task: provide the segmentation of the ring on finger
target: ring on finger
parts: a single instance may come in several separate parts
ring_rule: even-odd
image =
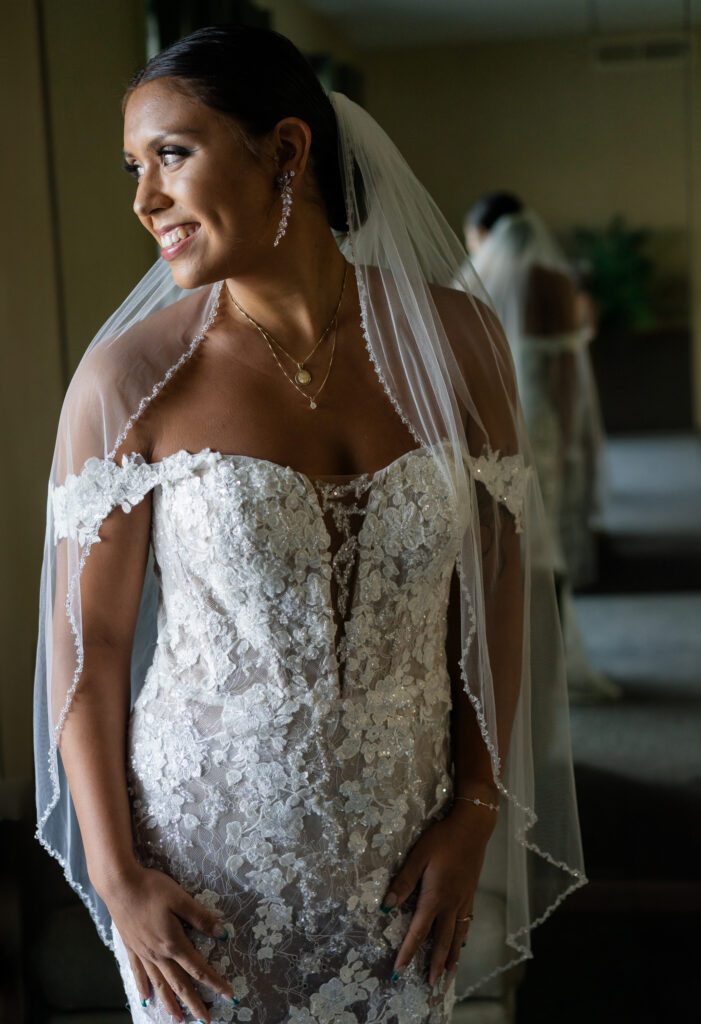
[[[457,918],[456,921],[458,923],[471,922],[474,918],[474,913],[468,913],[465,917],[461,918]]]

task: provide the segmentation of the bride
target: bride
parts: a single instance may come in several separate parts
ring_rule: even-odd
[[[543,514],[507,344],[469,266],[451,287],[465,253],[388,137],[366,112],[339,93],[326,94],[290,41],[272,31],[223,27],[198,30],[152,59],[130,84],[124,103],[124,163],[134,180],[134,213],[160,247],[160,258],[88,346],[63,403],[49,488],[36,681],[37,834],[89,908],[101,936],[117,957],[134,1021],[448,1022],[454,1002],[530,954],[530,930],[585,881],[573,781],[564,672],[552,577],[531,558],[544,536]],[[505,945],[486,963],[469,952],[484,942],[478,900],[483,867],[491,862],[502,892]]]

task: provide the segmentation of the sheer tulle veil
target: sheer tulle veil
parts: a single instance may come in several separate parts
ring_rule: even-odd
[[[490,303],[455,234],[388,136],[367,112],[341,93],[330,93],[339,131],[339,157],[345,190],[348,231],[336,236],[337,245],[355,269],[366,349],[390,401],[419,444],[431,450],[455,495],[462,643],[461,678],[476,715],[501,797],[498,824],[489,845],[470,935],[456,980],[457,998],[466,996],[508,966],[530,956],[530,933],[569,893],[585,883],[573,774],[564,661],[541,499],[516,389],[512,357]],[[62,865],[68,880],[87,905],[104,942],[111,947],[110,916],[88,878],[84,851],[58,744],[77,689],[90,683],[85,671],[80,574],[110,512],[81,474],[88,461],[108,479],[119,472],[118,453],[128,449],[131,428],[203,341],[218,311],[222,281],[186,293],[173,284],[168,265],[160,259],[97,333],[78,366],[63,404],[48,490],[35,687],[35,727],[38,839]],[[138,694],[154,650],[158,582],[150,554],[132,653],[132,702]],[[480,897],[497,898],[507,940],[483,954],[489,943],[481,930]],[[497,597],[508,576],[520,611],[509,624],[499,622]],[[496,646],[505,644],[512,653],[509,671],[492,671]],[[436,815],[448,809],[451,793],[437,794]],[[121,507],[130,510],[126,494]]]

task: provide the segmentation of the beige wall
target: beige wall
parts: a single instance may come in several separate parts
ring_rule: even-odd
[[[340,33],[334,29],[327,19],[305,8],[295,0],[258,0],[257,6],[271,13],[271,28],[291,39],[300,50],[305,53],[323,52],[332,54],[338,60],[355,61],[355,52],[345,41]]]
[[[686,225],[684,67],[679,65],[597,71],[585,39],[498,43],[365,53],[363,63],[367,77],[367,98],[374,115],[391,130],[408,159],[457,229],[466,205],[486,190],[505,186],[525,195],[557,229],[567,227],[577,220],[600,225],[618,210],[635,222],[664,230]]]
[[[3,32],[0,47],[0,118],[9,144],[2,165],[3,225],[0,264],[0,409],[3,437],[3,498],[0,507],[2,586],[0,590],[0,643],[3,654],[2,687],[0,691],[0,769],[4,775],[28,774],[31,766],[31,680],[38,609],[37,600],[46,489],[55,424],[61,398],[58,317],[45,134],[43,122],[40,70],[34,5],[14,3],[3,12]]]
[[[122,131],[121,98],[129,77],[145,60],[145,0],[102,0],[97,4],[86,4],[80,0],[45,0],[48,63],[60,229],[60,243],[71,366],[75,365],[98,327],[134,285],[157,256],[156,249],[131,211],[134,183],[121,169]]]
[[[557,231],[565,232],[576,224],[603,226],[616,212],[624,215],[631,225],[654,229],[653,249],[663,289],[668,294],[667,279],[683,294],[690,263],[693,237],[695,268],[701,268],[701,110],[690,119],[687,98],[689,71],[685,63],[650,65],[603,71],[595,67],[587,39],[556,39],[365,52],[362,56],[368,107],[392,136],[424,184],[429,188],[456,231],[460,232],[464,212],[482,192],[505,187],[522,195]],[[697,424],[701,427],[701,286],[697,272],[693,283],[694,361]],[[688,152],[693,143],[695,194],[690,197]],[[699,74],[694,75],[693,96],[698,101]]]
[[[2,164],[3,226],[0,265],[0,321],[2,333],[0,383],[6,481],[0,515],[3,543],[0,597],[0,638],[4,666],[0,691],[0,775],[29,775],[32,770],[31,717],[40,571],[45,522],[47,482],[64,385],[63,363],[70,374],[95,330],[156,255],[130,212],[132,186],[120,168],[121,134],[120,95],[127,77],[143,60],[142,0],[105,0],[89,6],[80,0],[43,0],[48,58],[43,65],[35,4],[18,2],[5,5],[0,46],[0,114],[9,144]],[[51,116],[49,120],[42,85],[44,76]]]

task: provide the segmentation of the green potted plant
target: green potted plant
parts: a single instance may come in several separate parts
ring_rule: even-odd
[[[587,287],[598,307],[600,330],[606,332],[624,330],[640,331],[651,327],[656,323],[649,291],[654,266],[645,251],[650,235],[646,230],[629,228],[622,216],[616,215],[604,229],[577,227],[574,231],[574,244],[577,264],[587,282]]]

